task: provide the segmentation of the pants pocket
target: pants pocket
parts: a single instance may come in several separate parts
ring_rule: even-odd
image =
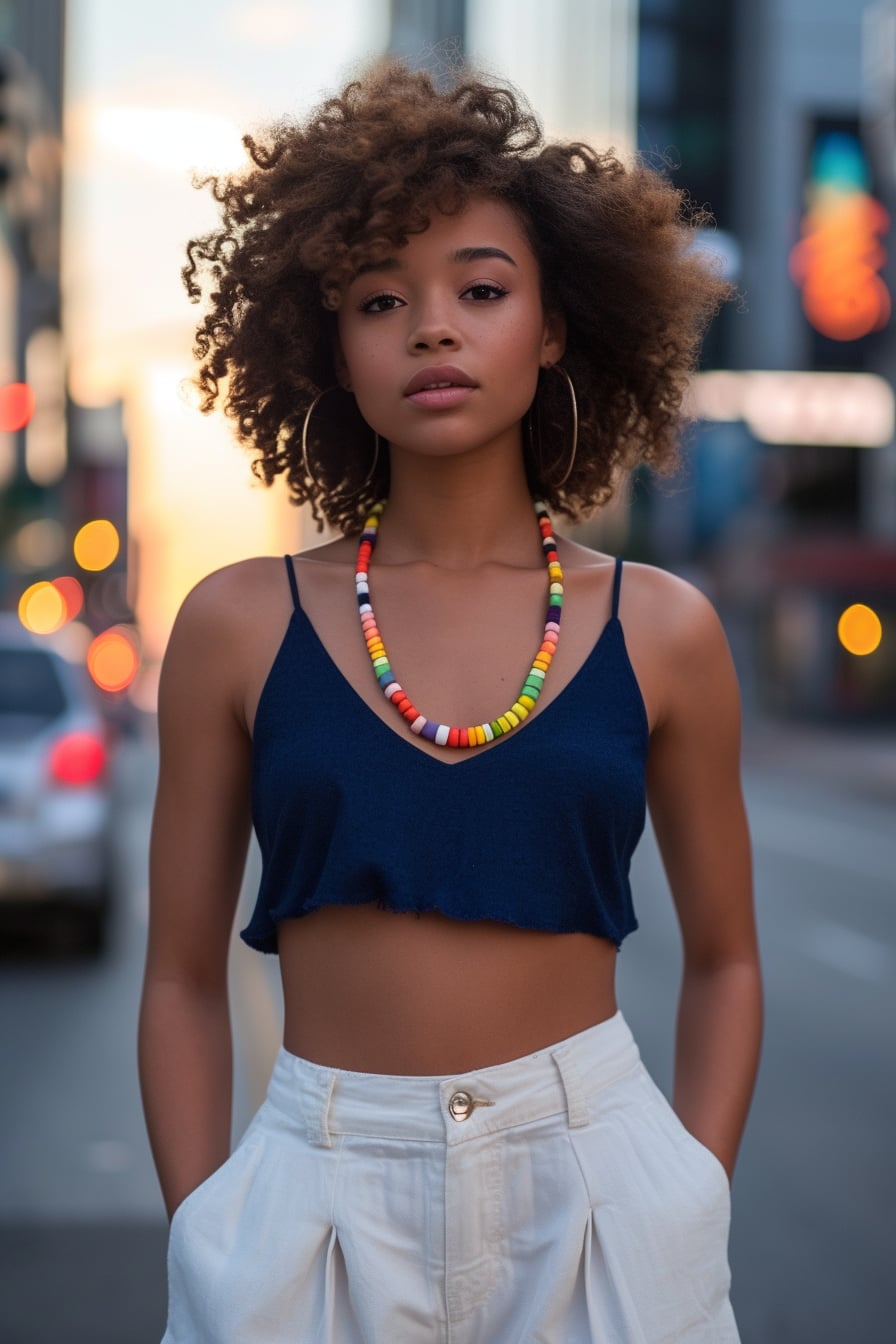
[[[245,1135],[228,1158],[197,1186],[180,1201],[172,1215],[169,1231],[169,1238],[180,1232],[180,1224],[191,1215],[214,1190],[224,1184],[231,1173],[242,1164],[254,1146],[252,1139]]]
[[[730,1213],[731,1187],[727,1171],[717,1156],[687,1129],[663,1093],[648,1075],[653,1105],[659,1118],[676,1148],[691,1162],[696,1162],[708,1175],[714,1186],[721,1194]]]

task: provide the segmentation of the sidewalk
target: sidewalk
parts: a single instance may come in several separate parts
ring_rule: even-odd
[[[883,724],[858,727],[809,723],[754,715],[745,719],[742,758],[745,768],[772,770],[783,775],[805,778],[808,774],[825,784],[880,801],[896,801],[896,725]]]

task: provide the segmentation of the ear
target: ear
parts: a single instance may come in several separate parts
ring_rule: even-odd
[[[566,348],[567,325],[565,315],[557,310],[545,314],[540,363],[544,367],[548,367],[562,359]]]

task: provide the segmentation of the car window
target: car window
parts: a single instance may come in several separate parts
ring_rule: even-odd
[[[52,657],[39,649],[8,649],[0,649],[0,715],[7,716],[38,718],[49,720],[62,715],[66,710],[66,698]]]

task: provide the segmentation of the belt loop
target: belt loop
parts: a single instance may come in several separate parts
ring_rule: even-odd
[[[552,1051],[552,1057],[557,1067],[565,1093],[568,1116],[568,1123],[570,1128],[585,1127],[589,1121],[588,1103],[583,1091],[577,1068],[572,1055],[562,1050]]]
[[[303,1097],[307,1138],[309,1142],[329,1148],[333,1146],[328,1124],[329,1111],[337,1073],[332,1070],[326,1072],[310,1087]]]

